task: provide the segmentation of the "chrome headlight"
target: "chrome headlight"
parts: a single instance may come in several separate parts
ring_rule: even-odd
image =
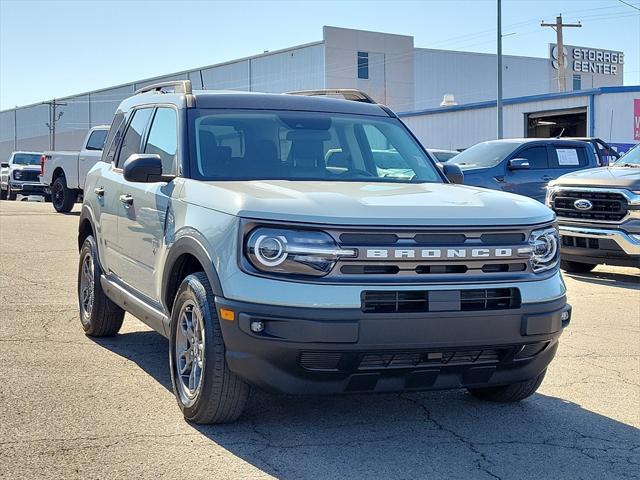
[[[330,235],[321,231],[303,230],[295,230],[261,227],[250,232],[245,241],[245,255],[253,267],[263,272],[285,275],[323,276],[329,273],[339,258],[356,256],[357,252],[353,249],[341,249]]]
[[[530,264],[534,272],[541,272],[549,270],[553,268],[558,264],[559,256],[559,236],[558,229],[554,227],[532,231],[529,237],[530,253]]]
[[[18,180],[22,178],[22,171],[20,170],[15,170],[13,173],[13,175],[14,179]]]

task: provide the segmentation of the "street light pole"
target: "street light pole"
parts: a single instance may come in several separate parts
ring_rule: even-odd
[[[503,139],[503,121],[502,76],[502,42],[501,9],[501,0],[497,0],[497,139]]]

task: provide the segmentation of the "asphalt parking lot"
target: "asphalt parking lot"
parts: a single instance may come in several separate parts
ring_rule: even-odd
[[[167,362],[167,341],[128,314],[122,332],[114,338],[94,340],[84,336],[78,317],[75,289],[78,252],[76,238],[78,205],[72,215],[55,214],[51,204],[1,201],[0,206],[0,478],[306,478],[491,479],[640,478],[640,270],[600,266],[589,275],[565,275],[574,314],[571,326],[563,335],[559,353],[537,395],[517,405],[480,403],[462,391],[416,393],[401,395],[351,396],[312,398],[274,396],[255,391],[245,415],[234,425],[202,427],[185,423],[172,395]]]

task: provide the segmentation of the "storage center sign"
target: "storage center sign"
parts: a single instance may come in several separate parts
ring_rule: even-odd
[[[622,75],[622,69],[624,62],[624,53],[622,52],[581,47],[568,45],[563,48],[564,52],[564,60],[565,68],[576,73],[615,76]],[[556,44],[550,44],[550,58],[554,68],[558,70],[558,49]]]

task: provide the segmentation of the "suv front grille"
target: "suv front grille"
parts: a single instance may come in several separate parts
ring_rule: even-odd
[[[527,255],[517,253],[527,250],[530,231],[541,226],[504,228],[492,227],[466,229],[457,227],[424,229],[398,228],[391,230],[380,228],[342,230],[337,228],[327,230],[342,248],[353,249],[358,252],[357,257],[340,259],[326,280],[377,283],[436,282],[445,281],[470,282],[488,280],[517,279],[532,274]]]
[[[436,290],[428,291],[362,291],[361,310],[365,313],[408,313],[431,312],[464,311],[483,311],[513,309],[519,308],[521,304],[520,294],[518,288],[495,288],[491,289],[479,289],[440,291]]]
[[[620,221],[627,215],[628,209],[628,203],[626,198],[622,194],[613,192],[587,192],[566,190],[560,190],[552,197],[552,207],[558,217],[580,220],[590,220],[616,222]],[[580,210],[575,207],[574,203],[579,199],[589,200],[593,206],[590,210]]]
[[[13,176],[15,180],[23,182],[39,182],[40,180],[39,176],[40,172],[36,170],[21,170],[20,178],[16,178],[16,174],[18,171],[13,171]]]

